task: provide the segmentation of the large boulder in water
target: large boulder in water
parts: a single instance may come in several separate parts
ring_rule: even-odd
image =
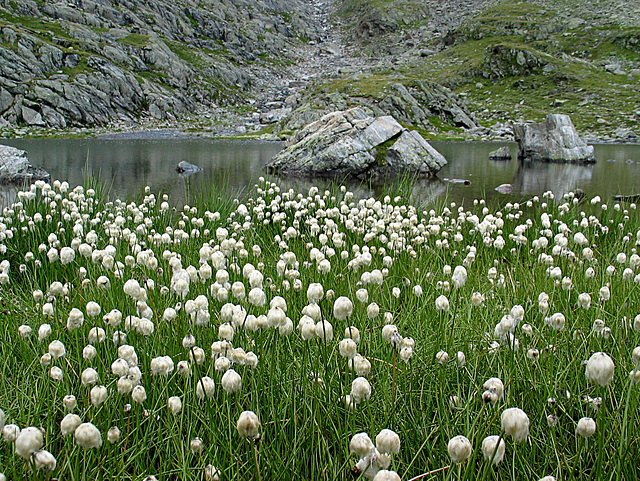
[[[41,168],[35,167],[29,162],[25,151],[12,147],[4,145],[0,145],[0,184],[20,184],[27,183],[39,180],[50,181],[50,174]]]
[[[513,128],[515,139],[519,145],[519,152],[518,157],[523,160],[532,161],[582,163],[594,163],[595,159],[593,146],[588,146],[578,135],[568,115],[554,114],[549,114],[543,122],[539,123],[515,124]]]
[[[423,177],[433,177],[446,163],[446,159],[421,137],[418,132],[405,129],[392,116],[371,117],[362,109],[357,107],[343,111],[337,111],[327,114],[317,121],[307,125],[289,140],[284,150],[266,163],[265,167],[267,172],[305,176],[334,177],[381,178],[407,174]]]

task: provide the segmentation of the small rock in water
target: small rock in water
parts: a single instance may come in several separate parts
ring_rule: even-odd
[[[462,184],[466,186],[471,185],[471,181],[467,179],[462,179],[456,178],[452,179],[446,178],[442,180],[456,184]]]
[[[509,148],[510,147],[504,146],[494,151],[490,152],[489,157],[490,160],[511,160],[512,157]]]
[[[186,161],[182,161],[177,165],[176,170],[179,174],[188,175],[193,174],[199,172],[203,170],[203,168],[190,163]]]
[[[510,184],[502,184],[497,187],[494,189],[498,192],[502,194],[508,194],[513,192],[513,186]]]

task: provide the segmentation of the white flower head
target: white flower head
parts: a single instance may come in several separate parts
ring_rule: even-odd
[[[239,391],[242,385],[242,380],[240,375],[236,371],[232,369],[228,369],[222,377],[221,383],[223,388],[227,394],[232,394]]]
[[[582,417],[578,422],[576,426],[576,434],[581,436],[585,438],[591,437],[595,433],[596,429],[596,422],[592,418],[588,417]]]
[[[458,435],[449,440],[447,447],[449,456],[454,464],[458,464],[467,460],[471,454],[472,450],[472,446],[468,438],[462,435]]]
[[[339,320],[345,320],[352,315],[353,311],[353,304],[351,300],[344,296],[342,296],[337,298],[334,302],[334,307],[333,309],[334,313],[334,317]]]
[[[445,312],[449,312],[450,305],[449,301],[447,297],[443,295],[441,295],[437,298],[436,299],[435,304],[436,310],[440,310]]]
[[[372,389],[370,383],[365,377],[359,377],[353,380],[350,395],[353,402],[357,404],[361,402],[370,398]]]
[[[361,432],[363,433],[358,433],[353,436],[350,442],[350,452],[357,455],[361,458],[365,458],[374,452],[375,448],[373,443],[367,433]]]
[[[389,429],[383,429],[376,437],[376,447],[379,452],[385,454],[385,453],[392,454],[398,454],[400,450],[400,438],[397,433]]]
[[[501,425],[507,435],[511,435],[514,439],[514,441],[519,442],[526,440],[529,433],[529,419],[526,413],[522,410],[516,407],[509,408],[504,411],[501,416]]]
[[[196,394],[199,399],[204,399],[205,397],[210,398],[214,395],[215,383],[213,379],[208,376],[201,378],[197,383],[196,390]]]
[[[97,448],[101,446],[103,442],[100,431],[98,430],[96,426],[88,422],[79,425],[74,432],[74,436],[77,444],[86,449]]]
[[[482,443],[482,449],[483,455],[485,460],[492,461],[493,465],[497,465],[503,460],[505,452],[506,445],[504,439],[496,435],[486,436]]]
[[[62,420],[60,424],[61,434],[64,436],[74,433],[77,427],[82,423],[82,419],[77,415],[72,413],[68,413]]]
[[[595,352],[587,362],[585,370],[585,375],[588,380],[592,381],[601,386],[607,386],[613,379],[615,366],[613,361],[609,355],[603,352]]]
[[[259,436],[259,431],[261,424],[256,414],[252,411],[245,411],[241,413],[241,414],[237,422],[237,429],[238,433],[241,437],[245,437],[249,438],[254,439]]]

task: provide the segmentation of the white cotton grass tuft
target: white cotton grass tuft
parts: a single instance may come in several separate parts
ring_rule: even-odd
[[[35,452],[34,452],[32,456],[35,469],[38,470],[51,471],[55,470],[57,465],[57,461],[53,454],[46,450],[40,450]]]
[[[206,398],[210,398],[213,396],[215,388],[215,383],[213,379],[208,376],[205,376],[198,381],[196,387],[196,396],[202,400]]]
[[[167,404],[170,411],[174,416],[180,413],[182,409],[182,403],[181,399],[177,396],[172,396],[168,398],[168,402]]]
[[[448,453],[451,459],[453,464],[458,464],[463,462],[467,460],[470,456],[472,452],[472,447],[471,443],[468,438],[462,435],[458,435],[450,439],[447,446]]]
[[[345,320],[352,315],[353,311],[353,304],[351,300],[344,296],[342,296],[337,298],[334,302],[333,313],[334,311],[334,317],[338,320]]]
[[[395,432],[389,429],[383,429],[376,437],[376,447],[379,452],[385,454],[398,454],[400,450],[400,439],[399,435]]]
[[[595,433],[596,429],[596,422],[592,418],[588,417],[582,417],[578,422],[576,426],[576,434],[584,438],[589,438]]]
[[[107,435],[107,440],[110,444],[114,444],[118,442],[121,436],[121,431],[117,426],[113,426],[108,430]]]
[[[495,435],[491,435],[486,437],[485,437],[482,443],[482,449],[483,455],[485,460],[492,462],[493,465],[497,465],[503,460],[505,453],[506,445],[504,440],[501,436]]]
[[[502,381],[498,378],[493,377],[487,380],[483,385],[483,387],[485,390],[482,395],[484,402],[493,404],[495,405],[498,401],[503,399],[504,395],[504,385]]]
[[[74,433],[75,440],[77,445],[85,449],[99,448],[103,443],[101,434],[97,427],[89,422],[79,424]]]
[[[205,474],[205,481],[219,481],[219,474],[220,474],[218,470],[214,465],[210,464],[206,466],[204,470]]]
[[[367,379],[363,377],[358,377],[352,381],[352,385],[350,394],[352,401],[356,404],[369,399],[371,395],[372,391],[371,385]]]
[[[43,446],[44,440],[43,433],[38,427],[28,427],[21,430],[15,439],[14,446],[15,454],[26,460],[36,451],[38,451]]]
[[[245,411],[241,413],[237,422],[237,431],[240,437],[244,437],[252,439],[256,439],[259,435],[259,431],[261,424],[256,414],[252,411]]]
[[[450,308],[450,305],[449,300],[446,296],[442,295],[440,295],[435,301],[435,306],[436,310],[441,311],[448,312]]]
[[[394,471],[383,469],[376,473],[372,480],[373,481],[401,481],[400,476]]]
[[[203,452],[204,450],[204,444],[201,438],[197,437],[194,438],[190,440],[190,449],[193,454],[199,454]]]
[[[513,437],[514,441],[519,442],[525,441],[527,439],[529,432],[529,419],[526,413],[522,410],[516,407],[505,409],[501,415],[501,425],[506,434]]]
[[[76,414],[68,413],[60,422],[60,431],[63,436],[67,436],[75,431],[77,427],[82,424],[82,418]]]
[[[221,384],[224,390],[228,394],[232,394],[237,392],[241,390],[242,384],[242,380],[240,375],[236,371],[232,369],[228,369],[223,375],[221,380]]]
[[[595,352],[586,363],[585,374],[586,379],[595,383],[603,387],[607,386],[613,379],[615,366],[613,361],[609,355],[603,352]]]

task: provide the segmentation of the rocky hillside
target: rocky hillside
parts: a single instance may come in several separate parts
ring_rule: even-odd
[[[51,130],[82,134],[84,128],[118,130],[153,126],[182,128],[211,135],[249,134],[281,139],[330,111],[357,106],[367,107],[373,115],[391,114],[407,127],[416,128],[426,135],[509,138],[508,121],[541,120],[549,112],[570,114],[581,134],[600,139],[633,140],[640,133],[638,97],[640,90],[640,5],[624,0],[308,0],[67,0],[0,0],[0,135],[40,134]]]
[[[259,85],[271,82],[281,66],[293,62],[296,57],[288,51],[301,43],[319,41],[322,31],[309,5],[301,0],[244,0],[229,2],[222,0],[71,0],[67,1],[1,0],[0,6],[0,122],[5,126],[51,127],[59,130],[70,127],[125,126],[149,118],[158,121],[200,117],[212,120],[221,112],[247,110]]]
[[[579,130],[591,138],[618,140],[635,140],[639,134],[640,109],[637,100],[640,89],[640,3],[617,0],[533,0],[521,1],[499,0],[387,1],[346,0],[336,12],[336,19],[344,26],[345,38],[358,55],[366,57],[372,65],[368,70],[349,73],[323,82],[308,92],[301,108],[308,118],[308,106],[324,104],[329,94],[337,105],[369,104],[388,110],[396,106],[405,107],[404,122],[431,131],[447,132],[451,135],[472,134],[478,137],[499,137],[505,133],[504,123],[509,121],[542,120],[549,112],[570,114]],[[480,125],[471,129],[455,116],[455,112],[431,108],[420,98],[425,80],[445,91],[449,97]]]

